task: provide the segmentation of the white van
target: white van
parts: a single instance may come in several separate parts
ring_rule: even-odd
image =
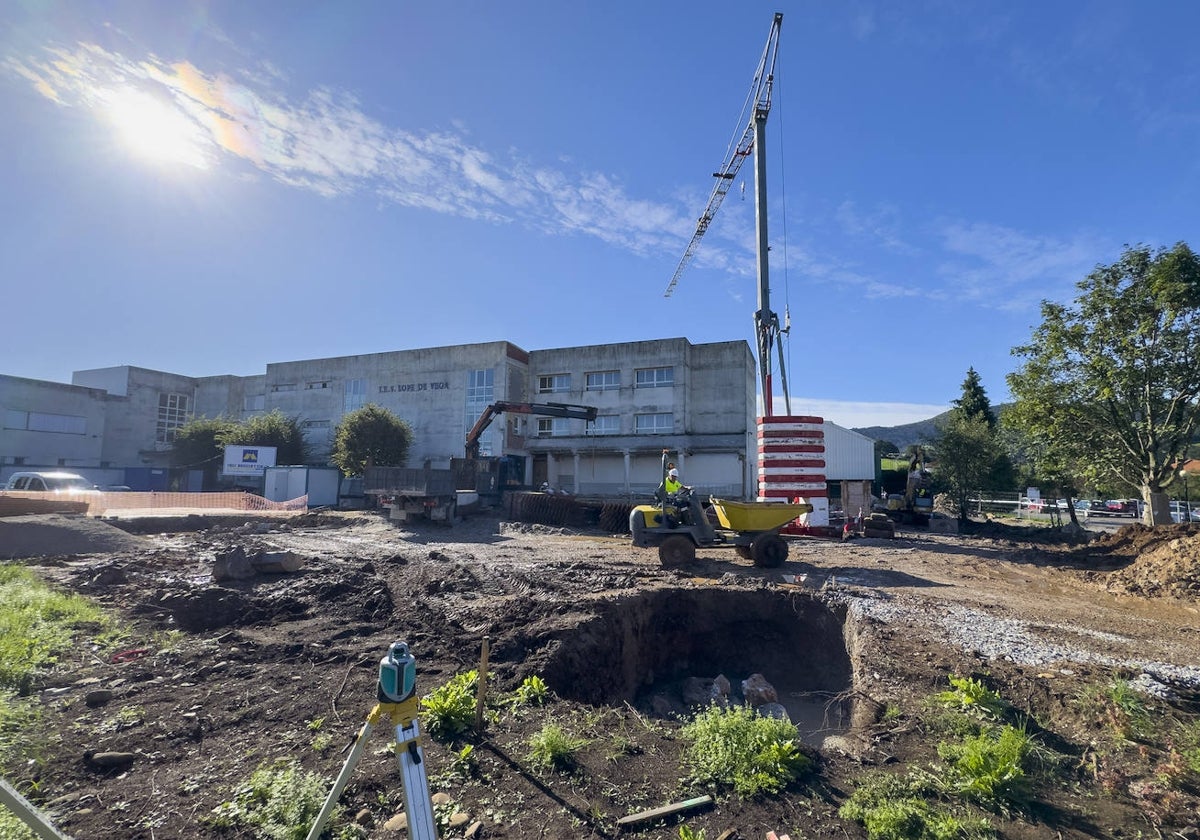
[[[77,474],[65,472],[17,472],[10,477],[4,489],[15,491],[47,492],[73,494],[97,492],[95,485]]]

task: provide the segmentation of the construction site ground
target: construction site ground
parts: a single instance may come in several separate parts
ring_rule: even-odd
[[[82,643],[33,686],[45,716],[33,739],[46,743],[34,761],[4,774],[76,838],[251,837],[252,832],[213,828],[207,819],[255,769],[277,759],[292,759],[332,781],[375,698],[378,663],[393,641],[407,641],[416,660],[420,695],[479,665],[485,639],[489,650],[489,713],[483,733],[425,745],[431,788],[450,797],[439,813],[456,815],[444,838],[681,837],[681,824],[707,837],[867,837],[864,827],[837,814],[866,773],[945,772],[935,694],[948,689],[950,676],[974,676],[1011,704],[1043,750],[1027,800],[1005,810],[947,797],[938,806],[989,820],[1000,836],[1014,838],[1199,837],[1200,781],[1181,733],[1200,731],[1200,531],[1195,526],[1127,527],[1083,542],[1046,528],[976,521],[954,536],[902,530],[896,539],[790,540],[791,556],[781,569],[760,569],[727,550],[701,550],[694,566],[664,570],[653,551],[630,547],[627,535],[572,531],[478,515],[452,527],[431,523],[400,526],[369,512],[330,512],[289,517],[150,517],[109,522],[61,514],[0,519],[0,557],[24,564],[51,583],[94,598],[128,631],[116,648]],[[694,693],[724,675],[734,704],[751,674],[761,674],[799,725],[815,769],[779,795],[749,799],[689,782],[679,728]],[[371,838],[404,837],[395,820],[403,805],[399,771],[380,730],[349,781],[338,823]],[[292,552],[304,559],[298,572],[213,582],[216,555],[236,549]],[[1122,731],[1098,697],[1123,680],[1136,687],[1157,728],[1150,732]],[[582,741],[573,767],[552,770],[532,760],[528,739],[552,721]],[[618,818],[708,793],[712,805],[622,830]],[[552,690],[546,706],[516,708],[499,702],[535,674]],[[132,753],[132,763],[100,767],[96,755]]]

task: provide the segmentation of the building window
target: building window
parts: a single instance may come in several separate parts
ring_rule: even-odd
[[[244,397],[243,404],[243,412],[265,411],[265,394],[258,394],[256,395],[248,395]]]
[[[326,429],[330,427],[330,420],[306,420],[301,424],[303,429]]]
[[[465,429],[471,429],[487,407],[494,402],[494,368],[467,372],[467,390],[465,410]],[[479,440],[481,455],[491,455],[491,437],[485,433]]]
[[[673,432],[673,413],[664,413],[642,414],[635,415],[635,434],[665,434]]]
[[[568,418],[539,417],[537,421],[538,437],[557,436],[561,436],[569,434]]]
[[[272,391],[277,393],[282,392],[291,392],[296,390],[296,383],[283,383],[281,384],[276,384],[272,387]]]
[[[620,417],[617,415],[602,415],[596,417],[594,421],[589,421],[587,425],[586,434],[591,435],[612,435],[620,433]]]
[[[366,404],[367,382],[365,379],[349,379],[344,382],[344,402],[343,407],[344,413],[348,413],[358,410]]]
[[[538,381],[538,394],[570,392],[570,374],[553,374],[539,376]]]
[[[640,388],[667,387],[673,386],[673,367],[659,367],[655,368],[640,369],[635,372],[636,378],[635,387]]]
[[[82,435],[86,434],[86,417],[81,416],[7,410],[4,419],[4,427],[8,429]]]
[[[306,382],[305,390],[312,390],[327,389],[329,385],[328,381],[314,381],[310,382]]]
[[[160,394],[158,412],[156,432],[156,441],[160,443],[173,443],[178,430],[189,421],[189,397],[181,394]]]
[[[616,390],[620,388],[620,373],[616,370],[593,372],[586,374],[586,390],[591,391]]]

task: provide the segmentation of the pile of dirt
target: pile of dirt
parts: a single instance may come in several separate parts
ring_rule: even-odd
[[[1131,526],[1118,534],[1125,534],[1124,543],[1136,552],[1136,559],[1128,565],[1111,573],[1106,584],[1109,591],[1151,597],[1171,597],[1194,600],[1200,596],[1200,530],[1191,524],[1166,528],[1149,529],[1143,526]]]
[[[64,556],[134,551],[145,547],[144,541],[108,523],[86,517],[56,514],[26,516],[0,518],[0,559]]]

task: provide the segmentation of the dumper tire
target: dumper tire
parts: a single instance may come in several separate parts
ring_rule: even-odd
[[[738,557],[747,560],[752,560],[753,558],[750,546],[736,545],[735,544],[734,549]]]
[[[659,546],[658,552],[661,565],[665,568],[675,568],[688,565],[695,560],[696,552],[696,547],[690,537],[680,534],[675,534],[665,538]]]
[[[787,541],[777,533],[769,532],[757,535],[751,543],[750,551],[755,565],[764,568],[777,568],[783,565],[787,558],[789,550]]]

